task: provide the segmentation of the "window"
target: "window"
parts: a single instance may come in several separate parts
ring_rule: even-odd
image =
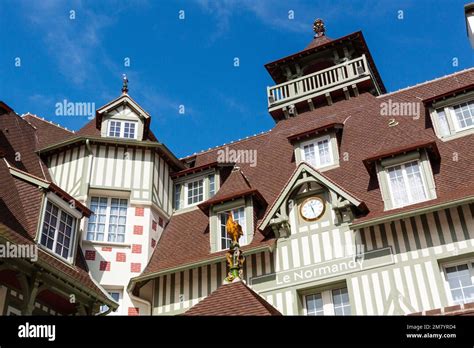
[[[126,221],[128,202],[126,199],[99,197],[91,197],[91,201],[90,208],[94,214],[90,216],[87,229],[87,240],[94,241],[104,241],[121,243],[125,242]]]
[[[392,203],[394,208],[408,205],[423,201],[427,199],[427,195],[425,187],[418,160],[386,168],[391,195]]]
[[[120,304],[121,293],[118,291],[108,291],[108,293],[114,300],[116,302]],[[100,308],[100,312],[102,313],[107,311],[110,308],[106,305],[102,305]]]
[[[453,108],[456,116],[458,129],[462,129],[469,128],[474,126],[474,101],[473,101],[461,104],[458,105]]]
[[[136,138],[136,122],[130,121],[124,121],[110,120],[109,123],[109,133],[108,133],[110,137],[116,137],[134,139]]]
[[[215,175],[215,173],[209,174],[210,173],[197,177],[193,176],[185,181],[181,178],[174,186],[174,199],[173,197],[175,211],[177,210],[193,206],[206,200],[214,196],[217,190],[217,185]]]
[[[346,287],[340,288],[307,295],[305,297],[305,314],[310,315],[351,315],[351,309],[349,301],[348,291]]]
[[[40,244],[44,246],[63,258],[67,259],[71,256],[73,247],[73,242],[75,223],[75,218],[61,209],[57,206],[49,201],[47,201],[44,217],[42,231],[40,240]]]
[[[175,186],[174,199],[175,205],[175,209],[178,210],[180,209],[180,205],[181,191],[181,186],[180,184],[176,184]]]
[[[317,139],[313,141],[304,143],[302,145],[302,154],[303,160],[316,167],[319,168],[334,164],[334,161],[331,146],[331,140],[329,136],[325,136]]]
[[[470,100],[454,105],[444,106],[436,109],[433,114],[433,119],[436,131],[439,137],[448,137],[457,133],[474,128],[474,100]]]
[[[213,197],[215,194],[215,175],[213,174],[208,176],[209,184],[209,198]]]
[[[218,246],[219,250],[224,250],[229,248],[231,244],[231,240],[228,235],[226,225],[229,213],[233,213],[233,219],[242,227],[243,233],[239,240],[239,244],[242,246],[247,244],[246,235],[246,229],[245,210],[243,206],[239,208],[219,213],[218,217],[220,225],[220,238],[218,241]]]
[[[466,303],[470,302],[474,302],[474,263],[471,261],[451,266],[445,267],[446,279],[451,293],[452,301],[456,304]]]
[[[135,123],[133,122],[124,122],[124,138],[130,138],[134,139],[135,137]]]
[[[203,179],[201,179],[196,181],[190,182],[186,184],[187,202],[187,206],[198,203],[204,200]]]
[[[120,137],[121,129],[121,123],[117,121],[110,121],[109,136],[114,137]]]

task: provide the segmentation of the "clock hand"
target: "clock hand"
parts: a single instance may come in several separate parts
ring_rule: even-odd
[[[314,214],[316,215],[316,214],[312,205],[310,205],[311,208]]]

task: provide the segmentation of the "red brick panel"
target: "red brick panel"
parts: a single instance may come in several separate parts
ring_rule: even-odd
[[[86,250],[85,253],[85,259],[88,260],[95,260],[96,256],[96,251],[92,250]]]
[[[136,207],[135,210],[135,216],[144,216],[144,208],[142,207]]]
[[[111,263],[108,261],[101,261],[100,264],[100,271],[110,271],[110,267]]]
[[[160,216],[159,219],[159,226],[162,227],[163,227],[164,222],[162,218]]]
[[[155,239],[151,239],[151,247],[154,248],[156,244],[156,240]]]
[[[142,245],[140,244],[133,244],[132,247],[132,253],[141,254],[142,252]]]
[[[139,315],[139,308],[135,307],[129,307],[128,310],[128,315],[131,316],[135,316]]]
[[[136,273],[142,272],[141,271],[141,263],[131,263],[131,272]]]
[[[102,247],[102,251],[107,251],[108,252],[112,251],[112,248],[110,247]]]
[[[126,254],[122,252],[117,252],[116,257],[116,261],[119,262],[126,262]]]
[[[156,231],[157,225],[157,223],[154,219],[152,222],[152,230],[155,231]]]
[[[134,224],[134,229],[133,234],[138,235],[142,235],[143,233],[143,226],[135,225]]]

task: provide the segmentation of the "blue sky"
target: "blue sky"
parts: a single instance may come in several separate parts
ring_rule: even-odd
[[[274,84],[262,65],[303,49],[312,39],[312,22],[319,17],[325,20],[328,37],[335,38],[362,29],[386,88],[392,91],[474,66],[474,51],[470,48],[466,34],[463,6],[468,0],[364,1],[286,1],[280,0],[198,1],[18,1],[0,0],[0,98],[20,114],[30,112],[77,131],[86,122],[88,117],[55,116],[55,104],[64,100],[95,103],[96,107],[100,107],[120,94],[122,72],[129,77],[130,95],[153,116],[152,128],[159,140],[163,142],[179,157],[271,129],[274,123],[266,109],[266,87]],[[179,114],[179,105],[185,105],[185,114]],[[123,66],[126,58],[130,58],[130,67]],[[233,66],[236,56],[240,62],[240,67]],[[289,19],[288,12],[294,10],[294,19]],[[184,11],[185,19],[179,19],[180,11]],[[18,57],[22,66],[15,66]],[[76,19],[69,18],[73,10]]]

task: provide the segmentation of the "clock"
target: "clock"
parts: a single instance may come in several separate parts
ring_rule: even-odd
[[[324,200],[318,197],[309,197],[303,201],[303,202],[300,206],[300,214],[303,219],[307,221],[315,221],[319,219],[324,213],[325,209],[325,204]]]

